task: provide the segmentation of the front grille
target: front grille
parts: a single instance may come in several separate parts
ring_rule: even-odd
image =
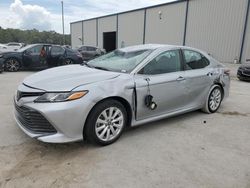
[[[21,106],[21,107],[16,104],[15,105],[16,113],[16,117],[23,127],[34,133],[38,134],[39,133],[48,133],[50,134],[55,133],[57,132],[55,128],[51,125],[45,117],[37,111],[34,110],[26,107]]]
[[[31,97],[40,96],[44,94],[44,92],[25,92],[17,91],[17,97],[16,95],[17,101],[23,97]]]

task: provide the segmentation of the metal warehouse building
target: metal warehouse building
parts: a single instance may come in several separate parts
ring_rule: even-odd
[[[250,16],[249,12],[250,0],[181,0],[173,2],[167,3],[135,10],[79,21],[71,23],[71,38],[72,48],[81,45],[88,45],[101,47],[109,51],[125,46],[140,44],[153,43],[184,45],[201,49],[208,52],[220,61],[227,62],[232,62],[235,58],[241,62],[250,62]]]

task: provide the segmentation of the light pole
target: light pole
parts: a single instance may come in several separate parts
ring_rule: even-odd
[[[62,22],[63,36],[63,45],[65,45],[65,39],[64,26],[64,12],[63,1],[61,1],[62,13]]]

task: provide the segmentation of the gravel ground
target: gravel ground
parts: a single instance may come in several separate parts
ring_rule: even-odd
[[[29,72],[6,73],[0,74],[0,143],[0,187],[88,187],[92,188],[101,187],[115,188],[120,187],[142,187],[146,188],[161,187],[175,187],[196,188],[207,187],[230,188],[250,188],[250,87],[250,83],[238,81],[234,75],[238,65],[228,64],[232,72],[232,79],[229,98],[223,104],[217,113],[208,115],[198,111],[185,114],[180,116],[151,123],[127,130],[117,142],[110,146],[100,147],[85,143],[53,144],[48,144],[37,141],[26,136],[17,126],[13,118],[13,94],[17,86],[23,78],[33,73]]]

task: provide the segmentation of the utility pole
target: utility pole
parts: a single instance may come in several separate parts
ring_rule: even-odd
[[[65,39],[64,26],[64,12],[63,1],[61,1],[62,13],[62,22],[63,36],[63,45],[65,45]]]

